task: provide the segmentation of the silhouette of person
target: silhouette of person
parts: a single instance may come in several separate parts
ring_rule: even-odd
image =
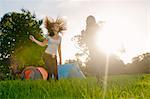
[[[96,21],[95,17],[91,15],[89,15],[86,20],[86,26],[85,30],[82,30],[81,33],[81,41],[86,44],[87,48],[88,48],[90,60],[87,63],[87,65],[91,67],[91,69],[95,69],[92,71],[97,72],[98,70],[98,72],[100,71],[99,68],[103,70],[104,70],[103,66],[105,65],[105,61],[106,57],[104,53],[98,49],[97,44],[96,46],[96,42],[99,43],[96,36],[100,28],[99,24]]]

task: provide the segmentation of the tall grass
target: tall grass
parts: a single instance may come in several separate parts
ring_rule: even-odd
[[[103,91],[103,80],[102,78],[101,82],[97,82],[97,79],[95,78],[89,78],[85,79],[62,79],[58,81],[50,80],[52,81],[33,80],[26,80],[20,81],[22,80],[4,81],[0,81],[0,99],[102,99]],[[150,99],[150,75],[123,75],[119,76],[109,76],[108,79],[108,84],[106,92],[105,99]]]

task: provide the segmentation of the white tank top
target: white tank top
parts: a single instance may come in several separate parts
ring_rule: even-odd
[[[57,55],[57,53],[58,47],[61,42],[61,38],[62,39],[60,35],[59,34],[59,38],[57,39],[53,39],[53,38],[49,36],[47,37],[48,41],[48,45],[45,51],[47,53],[53,55]]]

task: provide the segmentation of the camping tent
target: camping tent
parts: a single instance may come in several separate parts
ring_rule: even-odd
[[[65,64],[63,65],[59,65],[58,68],[58,77],[59,79],[64,78],[85,78],[84,74],[82,72],[79,67],[73,64]],[[38,79],[42,79],[46,80],[48,76],[48,74],[46,70],[42,67],[38,67],[30,66],[28,67],[26,67],[23,71],[21,75],[22,79],[31,79],[33,80]]]
[[[39,79],[47,80],[48,74],[46,70],[42,67],[39,67],[30,66],[26,67],[22,72],[21,75],[21,79],[30,79],[34,80]]]
[[[61,78],[85,78],[85,76],[77,65],[73,64],[66,64],[62,65],[59,65],[58,68],[58,76],[59,80]]]

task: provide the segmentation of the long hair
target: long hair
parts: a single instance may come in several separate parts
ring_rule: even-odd
[[[94,16],[90,15],[87,17],[86,23],[87,25],[86,26],[87,28],[92,26],[96,24],[96,20]]]
[[[65,20],[62,18],[57,17],[57,18],[55,21],[53,18],[49,17],[50,18],[46,17],[44,23],[46,29],[48,30],[49,36],[53,36],[54,34],[53,29],[52,29],[54,25],[54,24],[58,24],[59,26],[59,31],[58,32],[60,33],[67,29],[66,26],[67,25]]]

